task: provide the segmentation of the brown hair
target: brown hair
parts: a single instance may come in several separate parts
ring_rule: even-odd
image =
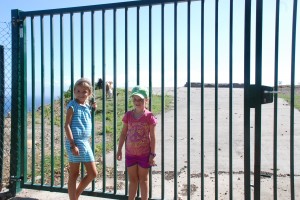
[[[92,89],[92,85],[90,81],[88,81],[90,80],[86,78],[82,78],[78,80],[77,81],[74,86],[74,92],[77,86],[81,86],[89,90],[90,95],[88,96],[92,96],[93,94],[92,95],[93,90]]]

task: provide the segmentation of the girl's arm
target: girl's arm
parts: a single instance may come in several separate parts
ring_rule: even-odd
[[[150,128],[150,150],[151,148],[149,159],[149,164],[152,166],[156,166],[155,160],[156,152],[155,154],[156,142],[156,134],[155,125],[151,125]]]
[[[156,153],[155,155],[156,150],[155,152],[156,146],[156,131],[155,127],[156,127],[155,125],[151,125],[150,128],[150,142],[151,154],[155,154],[151,156],[154,156],[155,157]]]
[[[117,160],[122,160],[122,148],[127,136],[128,125],[127,123],[123,123],[123,126],[121,134],[119,140],[119,142],[117,154]]]
[[[75,155],[78,155],[79,153],[78,149],[74,141],[73,135],[70,127],[73,115],[73,109],[70,107],[67,111],[65,123],[64,127],[66,134],[67,137],[70,143],[70,147],[72,151]]]

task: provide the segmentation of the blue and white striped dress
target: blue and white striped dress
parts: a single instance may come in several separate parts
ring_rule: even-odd
[[[67,106],[67,110],[70,108],[74,109],[73,110],[73,115],[72,120],[70,125],[74,140],[74,141],[76,145],[79,149],[79,156],[77,156],[73,155],[71,150],[70,147],[70,143],[68,139],[66,139],[65,145],[67,150],[69,161],[70,162],[74,163],[85,162],[94,162],[95,160],[90,144],[89,140],[91,135],[92,126],[91,119],[91,112],[89,104],[83,105],[78,104],[75,100],[71,100]]]

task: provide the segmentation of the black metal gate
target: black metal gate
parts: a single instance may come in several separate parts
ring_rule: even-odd
[[[288,5],[292,8],[291,38],[290,67],[284,70],[289,72],[287,104],[284,100],[283,86],[279,78],[279,43],[287,38],[279,37],[281,22],[279,13],[282,2],[244,1],[234,1],[143,0],[127,2],[78,7],[25,12],[18,10],[12,10],[12,93],[11,150],[10,191],[14,195],[22,188],[26,188],[59,192],[67,192],[67,163],[65,159],[63,122],[65,113],[65,102],[72,97],[73,83],[80,77],[87,77],[93,80],[96,98],[101,106],[99,112],[93,115],[92,147],[96,158],[99,175],[87,189],[84,195],[118,199],[127,199],[128,183],[126,171],[123,163],[117,163],[115,156],[121,121],[119,117],[130,108],[129,93],[131,86],[142,84],[149,86],[151,99],[149,107],[158,116],[157,141],[158,166],[151,169],[150,177],[150,199],[278,199],[296,199],[300,195],[295,189],[300,185],[298,161],[299,152],[295,151],[300,146],[299,135],[299,94],[296,83],[299,79],[296,60],[297,12],[297,0]],[[274,19],[273,34],[274,39],[273,58],[274,64],[271,68],[264,64],[266,44],[263,30],[270,28],[263,12],[273,6]],[[98,77],[104,82],[113,81],[115,90],[112,99],[106,98],[106,90],[97,87]],[[269,87],[264,86],[264,77],[271,77],[272,82]],[[236,57],[241,57],[241,63],[235,63]],[[266,74],[264,68],[270,70]],[[83,167],[80,174],[84,174]]]

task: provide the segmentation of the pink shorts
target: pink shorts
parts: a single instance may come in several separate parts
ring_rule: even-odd
[[[149,168],[152,166],[149,163],[149,156],[130,156],[126,155],[125,157],[126,161],[126,167],[130,167],[136,165],[138,165],[142,167],[143,168]]]

